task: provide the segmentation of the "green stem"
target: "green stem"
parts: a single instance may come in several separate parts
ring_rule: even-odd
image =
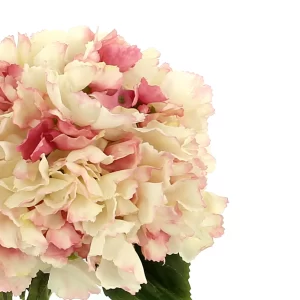
[[[12,293],[11,292],[3,293],[5,292],[0,292],[0,300],[12,300]]]
[[[46,273],[39,272],[35,278],[33,279],[29,288],[29,294],[27,300],[49,300],[50,298],[51,292],[48,288],[48,284],[49,274],[44,274]]]

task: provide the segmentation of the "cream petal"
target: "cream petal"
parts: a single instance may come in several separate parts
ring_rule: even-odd
[[[120,270],[113,264],[113,262],[102,259],[97,269],[96,274],[100,281],[102,286],[107,289],[121,288],[129,292],[133,295],[139,291],[141,287],[137,281],[134,274]]]
[[[135,204],[133,204],[131,200],[123,198],[124,197],[117,197],[117,202],[116,215],[119,216],[123,216],[135,213],[139,210],[138,209]]]
[[[43,99],[38,91],[30,88],[25,88],[21,84],[18,87],[18,94],[19,98],[15,101],[14,100],[13,109],[14,113],[13,118],[13,122],[21,128],[25,128],[30,126],[35,120],[39,120],[41,117],[41,112],[36,104],[43,102]]]
[[[102,285],[106,288],[115,288],[117,287],[124,288],[134,294],[140,289],[140,284],[146,283],[146,279],[143,268],[142,264],[132,244],[128,243],[125,239],[125,235],[118,235],[115,237],[108,237],[105,242],[103,250],[103,257],[98,268],[96,272],[97,277],[100,279]],[[104,277],[104,275],[106,272],[109,274],[115,274],[114,279],[109,275]],[[107,262],[112,260],[113,264]]]
[[[22,242],[22,244],[21,248],[23,252],[30,255],[37,256],[45,252],[48,246],[48,243],[46,239],[40,230],[35,227],[30,221],[24,221],[20,228],[20,234]]]
[[[9,160],[14,159],[20,155],[17,151],[16,146],[16,144],[11,142],[5,141],[0,141],[0,158],[2,158],[6,160]]]
[[[123,74],[119,69],[117,66],[107,65],[104,64],[106,63],[102,63],[98,65],[98,70],[90,86],[93,90],[100,91],[104,91],[110,89],[114,90],[114,89],[118,90],[121,86],[123,81]]]
[[[77,176],[81,176],[86,186],[88,192],[92,195],[98,196],[102,196],[103,194],[99,185],[99,184],[96,179],[91,177],[86,170],[87,169],[75,163],[67,162],[66,165],[69,170],[74,174]]]
[[[96,220],[96,216],[101,212],[104,206],[96,203],[91,200],[84,197],[80,195],[76,195],[78,196],[73,200],[68,209],[68,213],[67,218],[68,222],[73,223],[81,221],[89,221],[93,222]]]
[[[137,193],[138,201],[137,206],[139,209],[138,213],[138,217],[141,223],[144,224],[150,223],[153,221],[155,214],[156,207],[158,207],[163,204],[165,200],[163,190],[162,183],[157,183],[143,182],[145,183],[140,183],[138,189]]]
[[[0,245],[0,257],[1,269],[7,277],[21,276],[19,277],[26,276],[30,276],[34,277],[38,270],[38,258],[23,253],[18,249],[12,249],[4,248]]]
[[[192,108],[196,108],[201,104],[210,102],[212,94],[209,86],[205,85],[202,77],[198,75],[192,73],[176,71],[168,72],[162,83],[161,88],[164,94],[169,98],[170,102],[181,105],[186,109]]]
[[[168,188],[165,192],[165,194],[168,200],[168,203],[172,204],[179,203],[186,209],[192,211],[197,211],[203,209],[205,205],[203,201],[200,189],[198,180],[182,180],[176,182]]]
[[[0,42],[0,59],[1,61],[5,61],[12,64],[17,63],[17,50],[15,42],[13,36],[9,36]]]
[[[44,68],[42,67],[38,67],[34,66],[30,67],[27,65],[25,65],[24,68],[21,79],[22,85],[25,88],[32,89],[36,89],[41,92],[45,93],[47,92],[46,81],[46,74],[47,74]]]
[[[5,276],[5,275],[1,269],[0,271],[0,290],[5,293],[8,292],[12,292],[14,296],[20,296],[23,291],[27,288],[28,288],[31,282],[32,278],[29,276],[17,276],[9,277]]]
[[[7,248],[19,248],[19,230],[18,228],[10,218],[0,213],[0,222],[1,226],[0,235],[0,245]]]
[[[132,113],[122,113],[124,114],[117,113],[113,113],[104,107],[101,107],[97,120],[92,124],[91,125],[93,129],[107,129],[114,128],[125,125],[139,123],[137,122],[141,122],[144,120],[145,116],[144,114],[140,113],[136,110],[127,110],[131,112]]]
[[[59,297],[63,299],[76,299],[87,300],[91,294],[100,294],[99,282],[95,276],[93,272],[89,272],[87,263],[81,259],[77,259],[68,262],[68,264],[60,268],[52,268],[50,272],[49,280],[48,285],[49,289]]]
[[[13,208],[22,206],[26,207],[27,206],[32,206],[34,201],[36,204],[43,198],[36,200],[39,201],[37,202],[33,200],[37,199],[36,198],[36,192],[34,191],[20,191],[14,193],[6,199],[5,204],[8,208]]]
[[[88,27],[84,26],[78,26],[72,28],[68,31],[67,38],[67,42],[68,46],[66,54],[66,60],[69,61],[73,60],[75,56],[81,53],[85,53],[85,47],[88,42],[92,41],[94,37],[94,33]]]
[[[82,149],[76,150],[75,150],[69,153],[65,160],[68,162],[75,162],[79,160],[84,160],[89,161],[95,164],[100,163],[108,164],[112,162],[113,160],[112,156],[107,156],[102,150],[95,146],[91,145],[90,145]]]
[[[18,64],[22,66],[24,66],[24,64],[29,63],[30,59],[30,56],[31,44],[30,40],[26,35],[18,33],[18,43],[17,47],[18,59]]]
[[[116,201],[113,197],[112,199],[106,200],[102,211],[97,216],[95,221],[93,222],[83,222],[82,225],[85,232],[86,233],[92,236],[96,236],[99,232],[100,231],[106,229],[115,219],[116,205]]]
[[[135,65],[135,66],[124,73],[124,86],[128,89],[132,89],[137,85],[138,85],[143,77],[150,81],[152,84],[151,80],[154,79],[157,74],[159,69],[157,68],[159,62],[160,52],[153,48],[150,48],[142,52],[142,57]]]
[[[69,108],[63,103],[61,92],[59,86],[59,76],[57,72],[52,71],[48,71],[46,75],[46,90],[49,96],[49,98],[52,104],[67,118],[71,119],[71,112]]]
[[[227,205],[228,201],[229,200],[225,197],[222,197],[210,192],[204,191],[203,194],[203,199],[206,206],[205,210],[214,214],[222,214]]]
[[[207,234],[206,238],[201,239],[194,237],[189,237],[185,239],[181,242],[180,252],[179,253],[183,260],[187,262],[191,262],[200,252],[206,248],[212,246],[213,242],[212,238],[208,235]]]
[[[92,82],[95,77],[97,73],[97,67],[94,65],[87,63],[75,60],[66,65],[64,69],[64,74],[61,78],[62,83],[60,84],[63,85],[66,89],[67,87],[69,92],[78,92],[82,90],[86,87]]]
[[[31,45],[32,43],[31,51],[31,55],[34,56],[38,54],[44,47],[55,42],[66,43],[67,39],[67,32],[59,30],[43,30],[32,35],[31,38]]]
[[[62,72],[65,65],[65,57],[67,48],[67,44],[56,42],[45,45],[38,54],[34,57],[33,64],[36,66],[40,66],[46,69],[47,68],[58,71],[60,73]]]

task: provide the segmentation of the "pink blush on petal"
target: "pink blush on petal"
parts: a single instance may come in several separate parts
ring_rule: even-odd
[[[160,87],[158,86],[153,85],[153,86],[148,84],[147,80],[144,77],[143,79],[142,77],[141,82],[138,88],[139,100],[139,102],[143,104],[147,104],[157,102],[163,102],[167,100],[167,98],[162,92]]]

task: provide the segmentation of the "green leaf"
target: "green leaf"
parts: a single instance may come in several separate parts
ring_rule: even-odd
[[[166,257],[165,264],[145,260],[142,255],[139,247],[136,248],[143,264],[148,283],[143,285],[140,291],[134,296],[121,289],[116,289],[104,290],[104,293],[112,300],[191,300],[189,277],[189,264],[183,261],[179,255],[171,255]]]

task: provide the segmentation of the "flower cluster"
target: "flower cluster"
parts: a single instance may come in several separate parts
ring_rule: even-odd
[[[227,199],[205,191],[207,174],[214,169],[214,160],[208,150],[207,119],[214,111],[211,102],[211,89],[199,75],[172,70],[168,64],[159,64],[159,52],[154,49],[143,51],[127,42],[114,31],[108,34],[93,32],[87,27],[76,27],[67,31],[41,31],[29,37],[20,33],[17,42],[10,35],[0,43],[0,290],[18,295],[27,288],[39,270],[50,274],[48,287],[60,297],[66,299],[85,299],[100,292],[99,286],[109,289],[121,288],[134,295],[147,281],[135,245],[140,245],[144,259],[163,262],[167,255],[178,253],[187,262],[191,261],[204,249],[211,246],[214,239],[223,235],[222,215]]]

